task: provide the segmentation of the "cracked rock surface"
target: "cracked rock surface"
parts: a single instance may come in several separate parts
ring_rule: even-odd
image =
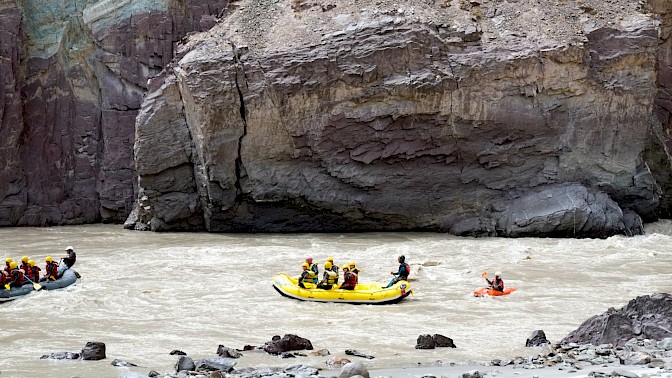
[[[462,235],[601,237],[642,233],[641,223],[669,213],[669,166],[664,74],[668,66],[670,8],[663,2],[597,1],[337,1],[232,1],[217,26],[183,41],[179,59],[153,81],[136,123],[135,157],[141,192],[127,228],[159,230],[280,231],[432,230]]]

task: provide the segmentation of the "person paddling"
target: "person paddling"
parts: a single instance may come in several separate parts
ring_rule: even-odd
[[[24,274],[18,269],[18,265],[15,261],[10,264],[11,272],[10,270],[9,280],[5,287],[9,286],[10,287],[19,287],[23,285],[24,278]]]
[[[31,280],[34,282],[39,282],[40,278],[40,273],[41,269],[37,266],[35,266],[35,261],[33,260],[29,260],[28,262],[29,266],[29,270],[26,272],[26,276]]]
[[[46,261],[45,274],[44,278],[41,280],[46,281],[50,279],[55,281],[58,274],[58,263],[54,262],[52,256],[47,256],[45,260]]]
[[[495,273],[495,278],[492,280],[488,280],[487,276],[483,275],[484,279],[486,280],[489,285],[491,289],[498,291],[504,291],[504,283],[502,279],[501,278],[501,271],[500,273],[499,271]]]
[[[403,280],[407,280],[410,273],[410,269],[409,265],[405,263],[405,256],[401,254],[398,258],[399,267],[397,272],[389,272],[395,276],[389,283],[386,287],[388,288],[392,286],[398,282]]]
[[[29,257],[27,256],[23,256],[21,259],[21,263],[19,267],[23,272],[25,274],[27,274],[30,269],[29,261]]]
[[[11,270],[10,265],[13,261],[13,259],[12,258],[8,258],[4,261],[6,261],[6,265],[4,269],[4,273],[5,271],[8,275]]]

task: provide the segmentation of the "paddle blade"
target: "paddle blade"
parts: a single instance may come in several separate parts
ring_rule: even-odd
[[[487,272],[484,272],[480,275],[485,278],[486,276],[487,278]]]
[[[9,284],[5,284],[4,287],[5,285],[6,290],[8,290],[8,292],[11,288]]]
[[[36,283],[33,283],[33,286],[34,290],[38,291],[42,289],[43,288],[40,284]]]

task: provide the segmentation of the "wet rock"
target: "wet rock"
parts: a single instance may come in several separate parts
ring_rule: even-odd
[[[294,365],[283,369],[283,372],[289,374],[290,376],[301,377],[307,377],[319,374],[319,369],[315,368],[311,366],[301,365]]]
[[[330,354],[329,350],[325,349],[320,349],[310,353],[312,354],[310,355],[319,356],[325,356],[330,355]]]
[[[369,373],[362,363],[357,361],[346,364],[342,367],[339,374],[338,378],[348,378],[356,376],[361,376],[365,378],[369,378]]]
[[[626,365],[645,365],[651,362],[651,355],[647,353],[638,351],[636,352],[631,352],[619,355],[620,360],[621,364]]]
[[[228,358],[238,358],[242,357],[242,354],[235,350],[231,348],[226,347],[222,345],[218,346],[217,354],[218,356]]]
[[[237,362],[227,358],[216,357],[202,359],[196,362],[196,371],[208,371],[219,370],[227,373],[232,371]]]
[[[296,358],[297,356],[295,354],[288,352],[284,352],[279,355],[282,359],[292,358]]]
[[[265,351],[270,354],[278,355],[284,352],[290,351],[301,350],[312,350],[313,348],[312,343],[307,339],[292,334],[288,334],[281,338],[278,336],[274,336],[271,341],[266,343],[262,348]]]
[[[153,370],[148,373],[148,377],[152,378],[156,377],[160,377],[161,375],[160,373]]]
[[[106,358],[106,347],[104,343],[100,342],[87,342],[81,353],[81,360],[100,360]]]
[[[423,335],[418,336],[416,343],[415,349],[434,349],[435,347],[435,342],[431,335],[427,334],[423,334]]]
[[[354,356],[361,357],[368,359],[374,359],[375,357],[371,355],[364,354],[355,350],[345,350],[345,354]]]
[[[80,355],[79,353],[67,352],[57,352],[41,356],[40,359],[49,359],[62,360],[66,359],[69,360],[73,360],[80,359]]]
[[[187,356],[181,356],[178,360],[176,364],[176,370],[177,372],[184,371],[192,371],[196,369],[196,366],[192,358]]]
[[[597,345],[610,343],[616,346],[622,346],[631,338],[659,340],[672,336],[672,294],[660,293],[635,298],[622,308],[617,310],[613,308],[608,309],[604,314],[594,316],[587,320],[563,339],[562,343],[574,342]]]
[[[336,356],[332,356],[326,361],[326,365],[330,368],[340,368],[347,364],[351,362],[349,359],[342,357]]]
[[[174,350],[170,352],[169,355],[187,355],[186,353],[180,350]]]
[[[280,373],[282,373],[283,369],[275,367],[265,368],[254,368],[248,367],[250,368],[245,368],[236,370],[233,374],[237,377],[244,378],[250,378],[263,377],[276,376]]]
[[[528,338],[526,341],[526,347],[535,347],[550,344],[549,340],[547,339],[545,334],[543,330],[535,330]]]
[[[112,366],[119,367],[133,367],[138,365],[122,360],[118,359],[114,359],[111,363]]]
[[[482,378],[483,376],[480,372],[476,370],[472,370],[472,371],[467,372],[460,375],[459,377],[464,378]]]
[[[445,347],[456,348],[456,347],[452,339],[448,337],[439,334],[435,334],[432,336],[433,342],[434,340],[435,347]]]
[[[639,375],[635,373],[628,370],[622,369],[616,369],[611,372],[611,376],[614,377],[638,378],[640,377]]]

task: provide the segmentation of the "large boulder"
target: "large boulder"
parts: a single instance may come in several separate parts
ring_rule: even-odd
[[[660,23],[653,15],[639,12],[627,0],[554,3],[540,12],[537,1],[497,2],[462,2],[462,7],[443,7],[437,2],[382,4],[374,0],[353,3],[316,1],[295,8],[286,0],[273,7],[262,7],[254,1],[241,1],[245,11],[234,11],[217,25],[184,45],[184,57],[155,79],[137,118],[135,153],[139,182],[136,209],[127,227],[157,230],[261,231],[430,230],[465,235],[596,237],[640,234],[642,221],[656,220],[671,197],[670,162],[664,146],[667,139],[653,111],[659,92],[656,84]],[[606,23],[616,17],[621,23]]]
[[[637,297],[620,309],[609,308],[605,313],[591,317],[564,338],[561,343],[573,343],[600,345],[605,344],[612,344],[616,346],[625,345],[627,341],[633,338],[642,339],[662,340],[672,336],[672,295],[664,292],[655,294]]]
[[[285,334],[283,338],[274,337],[272,341],[265,343],[262,347],[263,350],[270,354],[278,355],[288,351],[305,350],[312,350],[313,348],[312,343],[307,339],[291,334]]]

